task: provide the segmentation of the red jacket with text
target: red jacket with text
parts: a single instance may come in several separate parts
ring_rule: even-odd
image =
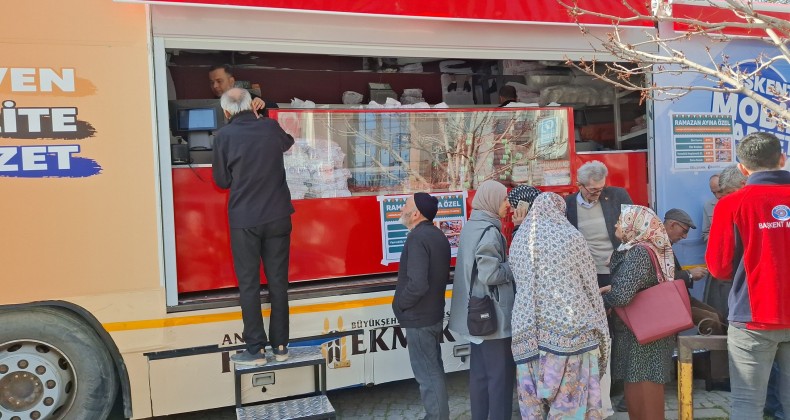
[[[706,256],[706,261],[711,275],[718,279],[733,279],[733,286],[729,298],[729,321],[736,324],[744,324],[748,329],[765,330],[790,328],[790,172],[779,170],[753,173],[742,189],[721,199],[715,206]]]

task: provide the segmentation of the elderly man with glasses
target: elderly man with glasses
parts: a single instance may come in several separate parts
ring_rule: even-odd
[[[566,215],[571,224],[579,230],[586,239],[596,265],[599,287],[610,285],[608,261],[613,251],[620,245],[620,241],[615,237],[615,225],[620,216],[621,204],[634,204],[625,189],[617,187],[606,186],[607,168],[601,161],[591,161],[581,166],[577,172],[577,182],[580,192],[569,195],[566,199],[567,208]]]
[[[622,204],[633,204],[632,200],[625,189],[617,187],[606,186],[606,180],[608,173],[607,167],[601,161],[591,161],[581,166],[577,172],[577,183],[580,191],[566,197],[566,216],[572,225],[580,231],[586,240],[596,266],[599,288],[611,285],[610,277],[609,260],[614,250],[620,245],[620,241],[615,235],[615,226],[620,216]],[[602,404],[605,418],[613,414],[610,397],[611,381],[608,366],[607,371],[601,381]],[[617,406],[617,411],[626,411],[623,398],[621,406]]]

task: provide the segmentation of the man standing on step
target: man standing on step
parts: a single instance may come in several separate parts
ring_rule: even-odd
[[[272,119],[257,116],[253,113],[251,96],[245,89],[233,88],[222,94],[221,102],[228,124],[216,132],[214,143],[213,176],[217,187],[230,190],[228,209],[231,247],[235,271],[239,287],[246,351],[230,357],[234,363],[248,365],[262,365],[266,363],[265,346],[269,340],[277,361],[285,361],[288,357],[287,347],[289,335],[288,277],[292,206],[290,192],[286,182],[283,155],[294,143],[294,139],[289,135]],[[271,312],[268,341],[261,313],[261,297],[260,268],[262,260],[268,284]]]
[[[443,329],[446,287],[449,281],[449,273],[451,253],[449,243],[443,232],[432,223],[438,209],[438,199],[426,193],[418,192],[408,199],[401,211],[401,223],[410,230],[401,255],[397,284],[393,304],[393,311],[401,326],[405,329],[411,365],[420,389],[421,398],[426,412],[426,419],[437,420],[449,420],[449,405],[440,345]]]

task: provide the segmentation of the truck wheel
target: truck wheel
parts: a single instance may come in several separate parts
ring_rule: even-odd
[[[55,419],[106,419],[114,403],[118,385],[113,361],[98,335],[78,317],[69,312],[50,308],[41,307],[16,310],[0,311],[0,420]]]

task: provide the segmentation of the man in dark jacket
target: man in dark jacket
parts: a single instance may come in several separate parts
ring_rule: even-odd
[[[266,361],[264,349],[268,341],[261,314],[260,281],[260,267],[262,259],[268,284],[271,307],[269,338],[276,359],[281,362],[288,358],[289,321],[288,316],[289,309],[287,292],[291,226],[291,215],[294,211],[286,179],[283,155],[295,142],[273,119],[257,117],[253,112],[250,93],[243,89],[233,88],[222,94],[221,102],[228,124],[216,132],[214,143],[213,176],[217,187],[230,190],[228,207],[231,247],[236,276],[239,284],[240,302],[244,327],[243,336],[248,351],[231,356],[233,363],[262,366]]]
[[[449,279],[450,259],[451,255],[449,243],[445,235],[432,222],[438,210],[438,200],[426,193],[418,192],[408,199],[401,211],[401,223],[410,229],[401,256],[396,289],[393,304],[393,310],[401,326],[405,329],[411,365],[416,379],[419,384],[421,396],[426,412],[426,419],[449,419],[449,406],[440,343],[443,332],[443,325],[445,301],[445,292]]]
[[[664,220],[664,225],[671,244],[673,245],[687,237],[690,229],[697,229],[688,213],[678,208],[673,208],[666,212]],[[685,283],[688,289],[693,288],[693,283],[707,277],[707,270],[703,267],[696,267],[689,270],[683,270],[675,254],[675,279],[682,279]]]
[[[620,245],[620,241],[616,238],[614,225],[618,222],[622,204],[634,204],[626,190],[622,188],[606,186],[606,178],[608,174],[608,169],[601,161],[591,161],[581,166],[577,172],[577,182],[579,186],[579,192],[566,197],[566,215],[571,224],[581,232],[587,241],[595,262],[598,275],[599,287],[610,285],[608,261],[613,251]]]

